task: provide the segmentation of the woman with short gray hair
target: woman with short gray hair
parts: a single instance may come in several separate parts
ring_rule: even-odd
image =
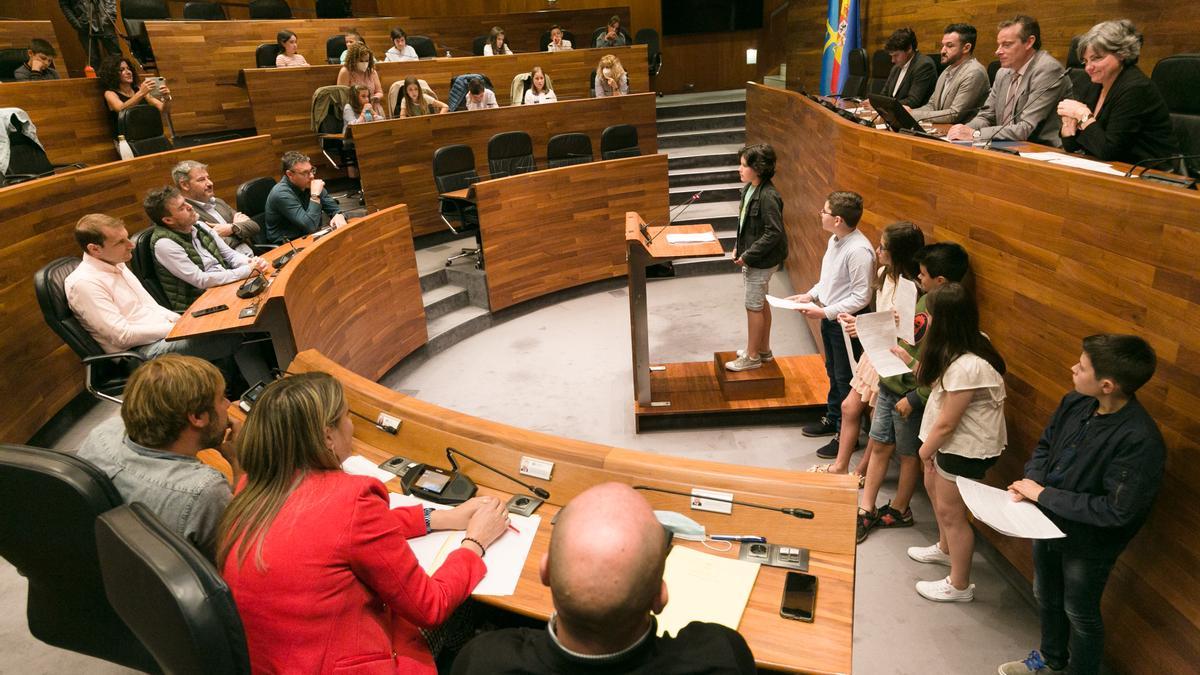
[[[1078,53],[1092,84],[1084,90],[1072,92],[1075,98],[1061,100],[1056,111],[1062,119],[1061,133],[1064,150],[1092,155],[1102,160],[1134,163],[1179,153],[1166,104],[1157,88],[1137,65],[1143,38],[1131,21],[1123,19],[1103,22],[1094,26],[1079,39]]]

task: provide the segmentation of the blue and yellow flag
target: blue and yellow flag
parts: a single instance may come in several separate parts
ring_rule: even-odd
[[[823,50],[823,61],[820,91],[822,95],[835,95],[841,93],[849,72],[849,53],[860,46],[859,37],[859,17],[858,0],[829,0],[829,8],[826,29],[826,37]]]

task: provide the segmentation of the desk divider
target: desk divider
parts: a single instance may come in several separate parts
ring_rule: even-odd
[[[37,133],[51,163],[56,164],[82,163],[92,165],[114,162],[119,159],[114,142],[115,134],[108,109],[103,97],[103,87],[97,78],[69,78],[51,81],[0,83],[0,106],[21,108],[27,112],[37,129]]]

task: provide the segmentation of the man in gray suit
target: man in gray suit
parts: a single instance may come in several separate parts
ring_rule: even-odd
[[[908,110],[916,120],[927,120],[932,123],[959,123],[972,119],[984,103],[988,95],[990,86],[986,70],[973,55],[978,35],[975,27],[964,23],[947,25],[942,38],[940,56],[944,69],[938,79],[932,96],[924,106]]]
[[[193,160],[185,160],[176,165],[172,171],[172,181],[195,210],[201,221],[211,225],[212,229],[231,247],[246,255],[253,256],[252,243],[257,240],[261,229],[260,224],[241,212],[237,212],[224,201],[215,196],[213,183],[208,174],[207,166]]]
[[[970,123],[953,125],[946,136],[950,140],[1025,140],[1061,148],[1060,128],[1061,121],[1056,112],[1058,102],[1071,94],[1071,80],[1064,77],[1065,69],[1054,57],[1041,49],[1040,27],[1036,19],[1021,14],[999,25],[996,55],[1002,66],[984,106]]]
[[[896,30],[887,40],[885,48],[893,65],[881,91],[883,95],[897,99],[901,104],[911,107],[923,106],[928,100],[937,78],[937,68],[932,58],[917,51],[917,38],[911,28],[904,27]]]

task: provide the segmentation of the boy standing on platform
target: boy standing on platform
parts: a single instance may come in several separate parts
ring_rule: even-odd
[[[1157,357],[1148,342],[1133,335],[1101,334],[1084,338],[1079,362],[1072,367],[1074,390],[1062,399],[1025,468],[1025,478],[1008,486],[1014,500],[1032,500],[1066,534],[1066,538],[1033,541],[1034,589],[1041,615],[1041,652],[1033,651],[1025,660],[1006,663],[998,669],[1002,675],[1100,672],[1103,653],[1104,631],[1100,602],[1110,572],[1121,552],[1145,522],[1161,485],[1165,460],[1165,446],[1158,426],[1134,394],[1153,375]]]
[[[863,199],[858,193],[838,191],[830,193],[819,215],[822,229],[832,234],[822,261],[819,281],[809,292],[789,297],[792,301],[821,304],[821,307],[799,310],[808,318],[819,319],[827,374],[830,383],[827,399],[827,412],[821,419],[802,428],[803,435],[812,437],[832,435],[840,429],[841,404],[849,392],[852,372],[840,323],[835,319],[839,313],[856,314],[868,306],[875,258],[874,251],[867,237],[856,229],[863,212]],[[855,341],[856,352],[860,349]]]

